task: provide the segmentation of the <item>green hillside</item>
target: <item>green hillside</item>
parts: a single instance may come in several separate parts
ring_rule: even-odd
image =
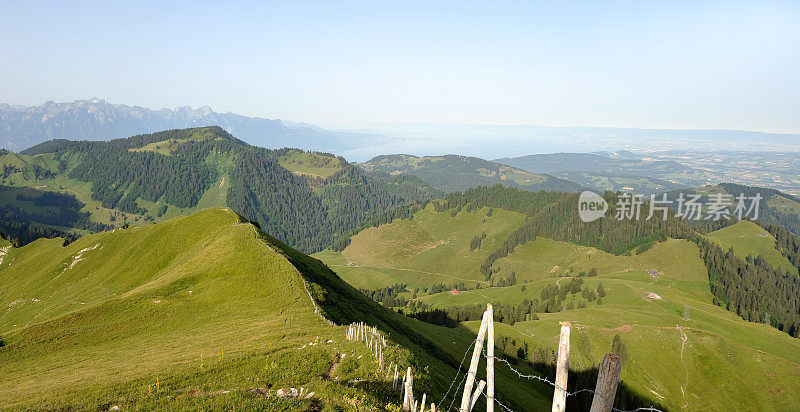
[[[800,199],[774,189],[748,186],[738,184],[723,183],[715,185],[705,186],[690,190],[682,190],[669,193],[669,199],[676,199],[679,193],[701,195],[700,203],[708,203],[708,196],[714,194],[730,195],[734,200],[742,194],[749,198],[760,195],[761,199],[758,210],[758,221],[767,224],[780,226],[790,231],[796,236],[800,236]],[[747,216],[752,217],[752,214]]]
[[[332,326],[325,318],[344,324],[360,319],[388,333],[391,341],[386,350],[386,361],[414,367],[417,388],[434,396],[444,392],[440,385],[451,378],[446,356],[431,359],[437,352],[428,341],[409,327],[413,322],[380,307],[342,282],[320,264],[260,232],[228,210],[212,209],[163,223],[85,236],[65,247],[58,239],[41,239],[22,248],[11,249],[0,264],[0,333],[6,345],[0,347],[0,374],[8,384],[0,386],[0,407],[27,408],[107,409],[114,406],[142,409],[249,409],[286,410],[328,408],[384,408],[400,399],[363,344],[344,341],[344,327]],[[303,387],[317,394],[308,400],[277,400],[275,390],[288,387]],[[349,379],[368,380],[369,384],[348,384]]]
[[[462,191],[479,185],[488,186],[499,184],[516,187],[533,191],[543,190],[571,192],[580,190],[582,186],[570,181],[542,174],[534,174],[512,167],[478,158],[458,155],[430,156],[420,157],[409,155],[382,155],[357,165],[369,172],[378,172],[392,175],[405,174],[416,176],[429,183],[434,187],[447,193],[457,191]]]
[[[0,305],[6,309],[0,316],[0,374],[13,384],[0,386],[0,408],[69,409],[139,409],[381,410],[398,411],[399,394],[363,343],[345,341],[345,325],[358,320],[377,327],[389,337],[384,353],[385,363],[413,367],[417,397],[426,392],[429,401],[450,402],[459,395],[449,390],[459,363],[474,337],[474,332],[433,326],[402,316],[377,304],[342,281],[323,264],[292,249],[254,227],[229,210],[216,208],[156,224],[87,235],[64,247],[60,239],[40,239],[24,247],[10,249],[0,262]],[[498,396],[515,410],[549,405],[553,389],[516,379],[509,370],[497,370]],[[301,387],[315,394],[308,399],[282,400],[275,396],[279,388]]]
[[[0,185],[63,192],[74,195],[83,205],[80,212],[89,214],[92,222],[120,227],[126,224],[138,225],[166,220],[210,207],[230,207],[284,241],[305,251],[317,251],[325,248],[370,218],[405,202],[424,199],[438,194],[422,181],[394,179],[389,181],[366,176],[340,157],[291,149],[270,150],[246,145],[217,126],[167,131],[104,142],[52,140],[26,150],[20,154],[3,151],[0,155],[3,172]]]
[[[792,265],[787,258],[780,253],[775,246],[776,239],[763,228],[750,221],[742,221],[735,224],[708,234],[708,238],[716,243],[725,250],[732,248],[737,256],[743,258],[760,256],[764,258],[771,264],[777,268],[797,274],[799,269]]]
[[[311,153],[296,149],[282,150],[278,156],[279,164],[288,170],[294,173],[315,177],[326,178],[330,176],[341,169],[344,163],[343,159],[341,159],[333,155],[321,153]]]
[[[397,283],[405,283],[415,287],[427,287],[441,283],[449,285],[463,282],[474,286],[475,282],[484,282],[484,277],[478,270],[488,254],[499,246],[502,242],[523,220],[522,214],[496,209],[489,216],[489,208],[484,208],[451,216],[450,213],[438,213],[431,205],[416,214],[412,220],[396,220],[392,223],[364,230],[352,238],[350,245],[340,253],[325,251],[315,255],[333,267],[339,275],[349,283],[360,288],[372,289]],[[470,241],[483,233],[487,234],[479,248],[470,251]]]
[[[457,209],[429,207],[408,218],[361,231],[342,252],[324,251],[315,255],[330,265],[341,277],[359,288],[373,290],[402,283],[408,287],[397,295],[402,309],[410,313],[440,309],[448,316],[468,316],[465,308],[490,302],[499,305],[496,313],[498,346],[509,358],[536,368],[537,374],[551,374],[549,352],[557,346],[558,321],[570,321],[573,326],[570,366],[576,375],[592,369],[605,352],[612,350],[612,342],[617,335],[626,348],[622,379],[632,392],[672,410],[796,409],[800,399],[792,388],[800,384],[800,340],[766,325],[748,322],[717,304],[709,286],[709,271],[702,255],[706,249],[688,239],[670,238],[615,254],[589,246],[539,236],[521,243],[491,262],[492,287],[486,283],[480,269],[482,259],[504,245],[504,238],[513,238],[523,223],[522,215],[494,206],[490,217],[487,206],[470,209],[470,201],[449,200]],[[441,341],[457,341],[466,328],[476,331],[479,321],[461,317],[454,329],[431,326],[431,334]],[[774,246],[774,237],[771,244],[741,244],[773,258],[782,257]],[[516,314],[528,304],[537,321]],[[485,231],[479,250],[470,250],[471,242]],[[751,229],[759,227],[745,221],[724,230],[735,231],[746,225]],[[581,286],[574,292],[565,288],[578,280]],[[599,300],[596,291],[601,284],[605,295]],[[460,288],[460,295],[449,292],[452,287]],[[550,221],[559,222],[559,218],[551,214]],[[559,230],[547,229],[562,236]],[[537,217],[528,221],[536,225]]]
[[[625,156],[615,156],[611,154],[589,153],[558,153],[529,155],[520,157],[497,159],[496,162],[512,166],[533,173],[543,173],[573,181],[585,186],[603,190],[615,191],[619,190],[646,194],[662,192],[706,184],[710,179],[709,172],[693,168],[674,161],[667,161],[647,159],[628,152]]]

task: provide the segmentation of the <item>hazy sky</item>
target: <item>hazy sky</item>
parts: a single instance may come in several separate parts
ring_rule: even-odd
[[[138,104],[152,108],[209,105],[219,111],[313,122],[446,122],[503,124],[582,125],[666,128],[726,128],[800,133],[800,2],[605,1],[449,2],[295,2],[218,4],[197,2],[134,2],[126,6],[103,2],[0,1],[0,102],[33,105],[49,100],[65,101],[96,96],[114,103]]]

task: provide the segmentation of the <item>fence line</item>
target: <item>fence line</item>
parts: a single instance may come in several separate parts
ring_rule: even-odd
[[[492,342],[494,336],[486,331],[493,330],[493,309],[491,304],[487,304],[478,334],[474,342],[475,347],[469,370],[461,381],[467,380],[463,390],[460,412],[467,412],[471,411],[479,395],[483,393],[487,401],[487,411],[492,412],[495,403],[500,406],[503,410],[511,412],[510,408],[500,402],[494,395],[494,391],[489,389],[494,387],[494,360],[503,363],[520,379],[534,379],[554,388],[552,411],[557,412],[563,412],[566,407],[566,398],[583,393],[593,394],[591,412],[637,412],[641,411],[662,412],[658,409],[653,407],[641,407],[628,411],[613,407],[613,403],[619,381],[621,363],[615,354],[607,354],[601,362],[597,380],[596,389],[585,388],[571,392],[567,391],[570,332],[571,326],[569,322],[561,322],[561,331],[559,341],[559,348],[556,367],[556,378],[555,382],[539,375],[528,375],[522,373],[514,367],[506,359],[494,357],[493,344],[484,349],[483,342],[487,334]],[[477,366],[481,355],[486,359],[487,367],[487,380],[486,391],[481,385],[473,394],[472,387],[475,379]],[[457,391],[447,410],[450,411],[457,395]],[[440,406],[444,404],[450,391],[449,388]],[[459,377],[457,371],[454,381]],[[469,351],[468,347],[464,359]]]
[[[626,410],[620,409],[613,406],[620,369],[619,359],[613,354],[606,355],[601,363],[596,389],[586,388],[570,392],[566,388],[568,365],[568,353],[563,350],[564,343],[569,346],[568,331],[564,340],[564,330],[569,328],[569,323],[562,323],[559,357],[562,361],[557,363],[557,375],[562,374],[562,379],[556,379],[556,382],[537,374],[525,374],[516,369],[506,358],[487,355],[489,344],[484,347],[482,338],[488,330],[493,330],[493,320],[491,316],[484,316],[478,337],[467,347],[454,376],[440,403],[440,411],[451,411],[458,396],[458,390],[451,390],[464,385],[464,393],[461,398],[467,400],[465,409],[463,401],[460,411],[472,411],[478,397],[482,394],[487,399],[487,410],[491,412],[495,403],[505,412],[514,412],[511,408],[502,403],[493,393],[489,393],[488,388],[494,386],[494,361],[502,363],[519,379],[535,380],[555,388],[553,411],[563,411],[565,399],[584,393],[593,394],[592,411],[635,412],[663,412],[652,406]],[[383,356],[383,349],[387,344],[386,339],[375,326],[371,327],[362,322],[355,322],[347,327],[346,340],[363,342],[375,357],[381,370],[384,371]],[[400,386],[403,397],[404,410],[416,412],[418,403],[413,399],[411,368],[409,366]],[[478,361],[481,356],[487,361],[487,382],[482,381],[473,393],[470,383],[474,383]],[[459,376],[467,356],[474,346],[473,357],[469,369],[460,380],[458,386],[454,386]],[[391,376],[394,365],[393,390],[399,385],[397,365],[393,363],[387,369],[387,379]],[[427,395],[423,394],[419,412],[423,412]],[[444,410],[445,403],[452,392],[452,399],[448,407]],[[559,392],[564,393],[560,403],[557,397]],[[493,313],[490,303],[487,310],[489,315]],[[431,410],[435,409],[431,402]]]
[[[508,368],[512,372],[518,376],[518,378],[532,380],[537,380],[555,388],[557,387],[556,383],[544,377],[537,375],[528,375],[520,372],[509,363],[506,359],[500,358],[494,358],[499,362],[504,363]],[[608,399],[603,395],[591,389],[587,388],[582,389],[571,392],[567,391],[566,388],[559,388],[567,392],[567,397],[574,396],[583,393],[589,393],[601,397],[608,405]],[[623,410],[612,406],[611,405],[611,410],[618,412],[637,412],[641,411],[664,412],[654,407],[642,407],[631,410]]]

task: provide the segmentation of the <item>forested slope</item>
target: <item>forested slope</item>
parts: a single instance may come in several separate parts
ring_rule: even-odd
[[[631,391],[625,395],[630,403],[614,405],[622,410],[658,403],[669,409],[708,407],[715,410],[762,409],[795,409],[800,400],[789,388],[800,383],[800,342],[797,338],[799,286],[796,273],[772,266],[766,258],[725,251],[708,238],[735,221],[691,225],[671,214],[665,222],[659,218],[637,221],[614,219],[616,193],[605,194],[612,207],[605,219],[586,224],[577,217],[577,194],[535,193],[496,186],[482,187],[402,209],[375,220],[374,225],[358,233],[341,251],[329,250],[315,254],[347,280],[384,305],[451,331],[439,332],[442,342],[456,340],[465,327],[475,332],[486,302],[495,304],[496,347],[502,358],[539,376],[553,378],[558,325],[562,320],[573,323],[570,360],[572,391],[593,385],[580,372],[590,370],[604,353],[612,351],[624,358],[622,379]],[[784,254],[786,262],[797,262],[800,240],[783,228],[764,225],[774,234],[773,252]],[[763,248],[769,238],[756,237],[761,241],[751,251],[772,251]],[[752,391],[759,384],[771,391]],[[641,215],[649,215],[646,204]]]
[[[278,238],[305,251],[321,250],[372,217],[404,202],[429,198],[440,194],[421,180],[395,176],[384,178],[367,177],[344,159],[332,155],[291,149],[272,150],[249,146],[218,127],[173,130],[104,142],[51,140],[17,154],[6,152],[0,157],[4,167],[3,185],[34,187],[46,191],[65,191],[73,193],[84,204],[82,211],[91,214],[91,220],[105,225],[140,224],[151,221],[160,221],[208,207],[227,206],[260,225]]]
[[[533,174],[520,169],[474,157],[453,155],[416,157],[418,156],[400,154],[396,155],[381,155],[357,165],[368,172],[391,174],[405,174],[415,176],[427,182],[434,187],[447,193],[466,190],[478,186],[489,186],[497,184],[525,189],[531,191],[555,191],[570,192],[579,191],[583,186],[571,181],[543,174]]]
[[[654,219],[644,219],[649,213],[649,204],[645,203],[641,212],[642,220],[615,219],[617,194],[608,192],[605,196],[610,208],[606,218],[589,223],[583,222],[578,216],[578,195],[552,192],[530,192],[499,186],[481,187],[451,194],[442,200],[432,202],[434,210],[441,213],[448,213],[454,218],[462,213],[489,207],[522,214],[526,217],[502,241],[480,251],[484,258],[479,270],[487,282],[500,282],[508,273],[500,274],[496,263],[510,254],[517,248],[541,237],[595,248],[614,255],[639,254],[670,238],[689,240],[698,246],[700,255],[708,269],[708,283],[716,304],[725,307],[746,320],[767,323],[795,337],[800,336],[800,278],[795,270],[790,271],[771,265],[765,258],[757,256],[739,257],[732,251],[725,251],[703,234],[736,222],[735,218],[717,222],[706,221],[691,224],[669,212],[666,220],[662,219],[659,211]],[[764,224],[778,239],[776,246],[791,262],[797,262],[800,239],[784,228]],[[376,225],[392,219],[376,219]],[[452,286],[458,282],[445,282]]]

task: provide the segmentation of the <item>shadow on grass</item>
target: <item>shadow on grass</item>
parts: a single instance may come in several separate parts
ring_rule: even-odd
[[[594,367],[587,370],[576,370],[570,369],[568,376],[567,392],[571,393],[583,391],[567,398],[567,411],[589,411],[595,394],[583,390],[589,389],[593,391],[596,386],[599,368]],[[530,387],[549,404],[554,392],[553,385],[534,379],[520,378],[503,362],[499,361],[494,364],[497,375],[497,399],[505,405],[514,410],[526,411],[536,409],[526,405],[521,405],[506,393],[500,385],[499,378],[501,373],[513,379],[519,379],[530,383]],[[665,410],[658,400],[646,394],[639,392],[627,385],[624,381],[620,381],[613,404],[614,408],[622,410],[631,410],[650,407]],[[538,362],[534,363],[505,354],[496,347],[495,356],[508,362],[520,373],[524,375],[536,375],[551,382],[555,382],[555,367],[553,363]],[[459,323],[453,328],[460,334],[475,339],[476,333]],[[461,369],[460,374],[466,373],[468,368],[471,354],[471,349]],[[485,360],[479,366],[478,379],[485,379]],[[463,390],[463,386],[459,390],[457,404]],[[486,405],[482,399],[476,407]]]

